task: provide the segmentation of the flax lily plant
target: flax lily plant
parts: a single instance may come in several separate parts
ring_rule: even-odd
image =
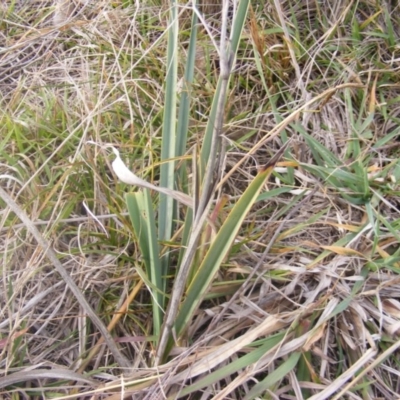
[[[232,208],[228,216],[216,232],[209,212],[214,204],[216,182],[215,177],[219,177],[221,164],[225,149],[222,137],[226,100],[232,71],[249,5],[249,1],[242,1],[235,10],[232,21],[228,21],[228,2],[224,2],[222,13],[223,20],[220,44],[217,49],[220,61],[220,74],[209,115],[208,122],[197,156],[193,158],[194,171],[192,186],[198,188],[192,195],[176,190],[177,180],[188,181],[185,167],[178,169],[175,160],[185,155],[191,102],[190,88],[193,81],[198,24],[200,15],[194,6],[193,10],[192,25],[184,79],[186,87],[179,99],[177,95],[178,76],[177,71],[179,18],[177,4],[172,3],[168,39],[168,51],[165,101],[159,186],[153,185],[138,177],[124,164],[117,149],[110,145],[115,157],[111,167],[120,181],[141,188],[137,191],[126,194],[126,201],[130,217],[143,259],[145,270],[143,278],[151,294],[153,306],[153,333],[157,342],[155,364],[159,365],[167,360],[174,345],[179,345],[185,334],[223,261],[228,257],[231,247],[248,212],[257,199],[274,166],[285,150],[286,145],[262,168]],[[161,244],[170,242],[176,233],[177,204],[186,206],[178,265],[174,265],[168,249]],[[150,190],[160,194],[158,214],[156,219]],[[172,280],[172,292],[168,293],[169,281]],[[210,225],[215,234],[210,236]],[[199,251],[204,256],[198,257]]]
[[[162,138],[162,147],[159,188],[150,187],[129,173],[115,149],[116,158],[112,166],[118,177],[126,183],[140,186],[145,189],[127,194],[126,200],[130,216],[144,260],[147,284],[152,296],[153,306],[153,332],[157,340],[155,363],[159,365],[166,361],[174,344],[179,344],[183,337],[222,262],[227,256],[244,219],[270,174],[276,159],[260,171],[234,206],[225,221],[211,240],[206,243],[202,241],[211,221],[209,217],[215,193],[215,181],[224,151],[221,135],[223,130],[225,105],[232,71],[249,5],[249,1],[240,1],[232,19],[228,22],[228,2],[224,2],[222,13],[223,22],[218,51],[220,62],[220,74],[208,119],[208,123],[200,145],[199,156],[193,160],[195,170],[193,186],[199,188],[198,192],[191,195],[179,192],[175,188],[178,179],[187,180],[185,168],[178,169],[175,160],[185,155],[191,102],[190,91],[194,74],[197,33],[200,15],[194,6],[192,17],[192,26],[184,78],[185,89],[179,99],[177,87],[179,79],[177,72],[178,56],[178,33],[179,29],[178,6],[173,1],[170,12],[170,21],[168,41],[165,103]],[[177,212],[177,201],[186,206],[182,243],[177,267],[173,263],[169,251],[160,244],[170,242],[175,233]],[[149,189],[156,189],[160,194],[157,220],[154,212]],[[196,255],[200,248],[205,255],[201,261]],[[166,292],[170,284],[169,279],[173,282],[171,294]]]

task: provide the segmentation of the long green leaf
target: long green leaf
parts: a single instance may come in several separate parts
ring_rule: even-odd
[[[193,13],[191,25],[191,31],[185,71],[181,97],[180,99],[178,119],[177,130],[176,153],[178,157],[184,154],[186,150],[189,123],[191,94],[194,75],[194,70],[196,58],[197,30],[198,32],[198,18],[196,13]],[[182,168],[180,169],[183,171],[186,169]],[[195,6],[195,0],[193,6]]]
[[[145,265],[147,276],[155,290],[152,291],[153,319],[153,333],[158,340],[162,323],[164,302],[163,279],[159,254],[159,247],[156,232],[156,227],[154,213],[149,190],[146,189],[142,191],[134,193],[129,193],[125,196],[130,218],[139,243],[140,249]]]
[[[285,377],[289,372],[295,368],[299,360],[301,353],[299,352],[295,352],[290,355],[288,359],[275,370],[270,374],[261,382],[254,386],[250,392],[243,399],[253,399]]]
[[[197,14],[193,12],[191,27],[189,46],[187,54],[187,59],[184,77],[183,89],[180,100],[177,130],[177,134],[176,153],[177,157],[181,156],[185,153],[187,144],[189,123],[191,93],[194,76],[194,70],[196,58],[196,51],[198,24],[198,19]],[[185,222],[182,237],[182,245],[179,252],[178,264],[179,266],[186,249],[192,224],[193,215],[192,211],[188,209],[185,218]],[[181,186],[182,190],[187,193],[188,179],[187,174],[188,176],[186,161],[183,161],[178,172]],[[196,2],[195,0],[193,4],[195,6]]]
[[[303,127],[302,127],[297,124],[291,124],[305,139],[308,145],[309,146],[314,157],[319,166],[336,168],[342,165],[342,161],[334,155],[334,154],[318,141],[306,132]]]
[[[234,374],[243,370],[251,364],[255,363],[268,352],[284,339],[286,333],[278,333],[264,340],[262,345],[256,349],[224,366],[208,374],[193,384],[182,389],[179,393],[179,397],[189,394],[202,389],[233,375]],[[177,397],[172,396],[168,399],[174,399]]]
[[[179,29],[178,16],[178,5],[175,0],[172,0],[170,10],[170,24],[168,33],[167,66],[165,101],[162,138],[161,161],[165,161],[161,164],[160,173],[160,186],[173,190],[175,183],[175,162],[169,160],[176,158],[176,120],[177,98],[177,71],[178,33]],[[174,199],[160,194],[158,237],[160,241],[168,241],[171,237],[173,228],[174,212]],[[169,252],[166,252],[162,259],[162,269],[164,276],[167,275],[169,260]],[[166,286],[166,282],[164,282],[164,289]]]
[[[257,175],[234,207],[219,231],[214,241],[210,247],[197,273],[189,286],[187,295],[177,316],[175,326],[175,330],[178,337],[183,333],[186,327],[203,298],[211,282],[224,259],[228,254],[230,248],[248,212],[256,200],[265,182],[270,175],[273,167],[269,167]]]

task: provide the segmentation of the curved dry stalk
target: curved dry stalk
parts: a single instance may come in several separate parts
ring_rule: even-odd
[[[134,185],[156,191],[171,197],[176,200],[185,205],[192,208],[194,203],[192,198],[184,193],[174,190],[169,189],[164,187],[156,186],[136,176],[133,172],[129,170],[122,160],[119,152],[114,146],[110,146],[116,157],[112,164],[113,169],[120,181],[127,184]]]
[[[96,145],[104,149],[110,147],[116,157],[112,163],[112,168],[114,172],[120,181],[127,184],[132,185],[151,190],[153,190],[171,197],[181,203],[193,209],[194,205],[193,199],[188,195],[182,192],[154,185],[140,178],[135,174],[127,167],[123,161],[120,156],[120,152],[113,146],[109,144],[104,145],[100,145],[93,141],[90,140],[86,143]]]

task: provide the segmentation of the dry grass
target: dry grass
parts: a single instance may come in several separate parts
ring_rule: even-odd
[[[2,2],[0,9],[0,179],[0,186],[20,206],[56,254],[59,261],[117,343],[121,356],[130,366],[123,371],[114,351],[102,343],[98,328],[85,307],[70,290],[26,223],[22,223],[0,198],[1,303],[0,336],[0,398],[90,398],[309,399],[400,399],[399,356],[400,309],[399,162],[399,6],[386,0],[350,2],[282,1],[257,2],[249,13],[228,93],[223,136],[226,150],[212,218],[218,228],[257,173],[257,167],[267,162],[290,137],[290,145],[261,196],[246,218],[227,259],[218,272],[185,337],[171,352],[168,362],[153,366],[157,339],[153,335],[149,285],[143,272],[143,259],[127,214],[123,196],[126,189],[111,172],[110,161],[98,147],[85,144],[90,140],[118,145],[132,170],[149,181],[157,182],[159,175],[167,38],[168,4],[134,3],[129,1],[101,2],[77,2],[68,12],[48,1],[17,2]],[[205,29],[201,29],[192,98],[187,159],[202,139],[219,71],[218,58]],[[190,12],[182,7],[179,76],[183,71],[190,27]],[[207,30],[216,36],[220,25],[215,9],[204,7]],[[171,243],[162,243],[177,258],[182,233],[178,230]]]

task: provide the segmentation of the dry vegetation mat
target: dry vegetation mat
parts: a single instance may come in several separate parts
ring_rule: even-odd
[[[400,8],[397,2],[386,0],[297,1],[286,0],[198,2],[145,0],[85,1],[6,0],[0,6],[0,399],[399,399],[400,387],[400,203],[399,199],[400,161]]]

